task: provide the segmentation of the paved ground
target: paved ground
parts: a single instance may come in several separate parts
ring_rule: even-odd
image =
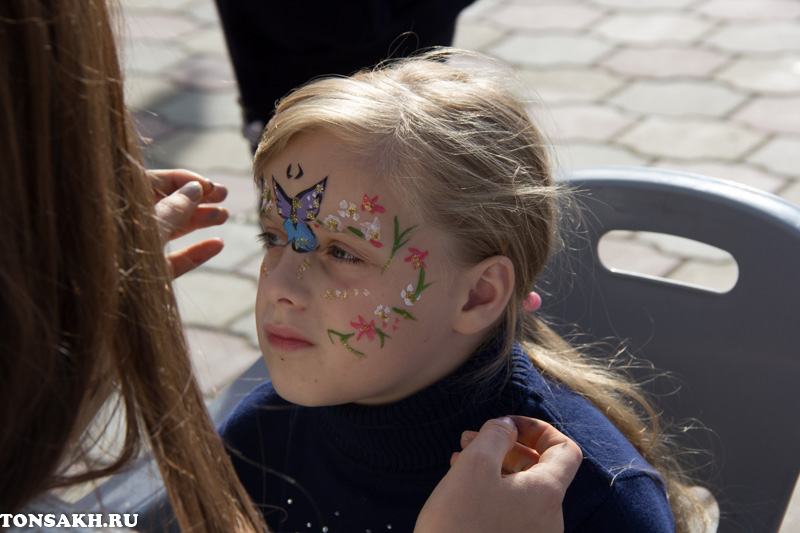
[[[607,164],[638,165],[685,170],[738,181],[800,203],[800,171],[796,162],[800,147],[800,2],[791,0],[477,0],[459,19],[455,45],[485,52],[512,63],[544,102],[537,114],[557,145],[562,166]],[[261,252],[257,243],[248,145],[241,136],[237,90],[212,0],[123,0],[126,26],[124,51],[129,91],[128,99],[143,134],[153,140],[147,151],[150,167],[187,167],[229,187],[231,194],[226,204],[233,216],[229,224],[209,234],[225,237],[225,251],[204,267],[177,281],[180,303],[204,389],[209,398],[259,356],[252,311]],[[718,251],[655,236],[619,235],[604,247],[604,261],[633,270],[718,288],[731,287],[736,275],[735,264]],[[793,512],[784,524],[783,533],[800,532],[800,512]]]

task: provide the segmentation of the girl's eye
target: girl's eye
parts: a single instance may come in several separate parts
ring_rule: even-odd
[[[331,245],[329,249],[329,254],[336,260],[348,263],[359,263],[362,261],[352,254],[341,248],[335,245]]]
[[[265,248],[269,248],[281,246],[285,246],[287,244],[281,236],[274,232],[268,230],[261,233],[257,236],[258,240],[262,243]]]

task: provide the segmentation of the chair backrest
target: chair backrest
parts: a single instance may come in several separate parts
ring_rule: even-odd
[[[674,376],[682,388],[675,394],[661,399],[664,410],[674,421],[696,418],[711,432],[693,431],[682,436],[685,446],[711,447],[712,456],[697,455],[699,479],[710,487],[721,507],[720,532],[777,532],[800,470],[800,427],[797,410],[800,406],[800,220],[800,207],[776,197],[735,183],[689,174],[647,168],[599,167],[574,170],[563,178],[576,189],[587,212],[581,229],[567,228],[567,259],[556,259],[540,283],[547,294],[543,311],[569,328],[571,323],[594,339],[622,339],[634,353]],[[611,230],[636,230],[676,235],[705,243],[729,252],[738,263],[739,277],[732,290],[722,293],[607,269],[597,258],[598,239]],[[565,276],[565,267],[574,271],[574,277]]]

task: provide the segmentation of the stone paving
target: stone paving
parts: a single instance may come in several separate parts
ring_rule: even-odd
[[[481,51],[511,63],[542,102],[533,111],[555,144],[561,166],[636,165],[683,170],[732,180],[800,202],[800,6],[797,0],[478,0],[460,16],[454,45]],[[150,168],[184,167],[226,185],[231,193],[226,205],[233,216],[227,225],[182,239],[181,245],[206,236],[223,236],[226,250],[206,265],[176,281],[181,308],[204,391],[210,398],[258,357],[253,308],[261,252],[258,244],[248,143],[242,137],[236,85],[212,0],[124,0],[124,56],[129,102],[142,134],[151,140],[146,149]],[[717,250],[668,237],[627,232],[603,241],[602,260],[612,266],[720,289],[735,283],[736,263]],[[800,512],[789,513],[782,532],[800,531]]]

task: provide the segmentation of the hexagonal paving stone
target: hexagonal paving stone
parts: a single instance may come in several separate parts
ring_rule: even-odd
[[[218,56],[202,56],[200,57],[193,57],[181,63],[166,73],[169,78],[182,86],[202,90],[236,91],[236,77],[228,57]]]
[[[457,24],[455,34],[453,40],[453,46],[464,49],[480,51],[496,43],[500,40],[508,35],[507,30],[495,27],[487,24],[483,21],[461,20]]]
[[[190,350],[196,378],[205,398],[210,399],[214,397],[244,372],[257,360],[261,357],[261,352],[245,338],[218,331],[195,328],[187,328],[186,335]]]
[[[747,96],[722,86],[715,85],[700,81],[673,82],[644,80],[636,81],[611,98],[609,102],[629,110],[645,114],[680,115],[723,116],[742,103]]]
[[[794,97],[767,97],[757,98],[749,102],[733,116],[734,120],[771,132],[780,132],[796,134],[800,134],[800,96]]]
[[[617,72],[634,76],[659,78],[690,77],[703,77],[730,60],[730,55],[719,52],[688,46],[662,46],[664,47],[624,48],[602,62],[603,65]]]
[[[241,278],[229,273],[215,273],[205,270],[199,269],[183,275],[174,281],[175,291],[179,309],[184,323],[211,329],[223,328],[254,308],[256,292],[256,284],[252,280]]]
[[[726,50],[741,52],[777,52],[782,53],[791,50],[795,51],[800,50],[800,25],[790,21],[780,21],[778,22],[753,22],[730,24],[722,26],[705,39],[707,43]]]
[[[617,14],[606,18],[592,28],[594,32],[612,41],[626,43],[649,43],[653,44],[686,43],[694,41],[707,31],[713,25],[709,22],[691,14],[671,11],[655,11],[647,13],[633,13]]]
[[[535,30],[558,29],[578,29],[585,28],[597,20],[603,15],[604,11],[587,5],[563,2],[550,4],[527,4],[513,3],[502,6],[489,15],[488,19],[498,24],[509,28]]]
[[[227,127],[236,128],[242,125],[241,109],[237,101],[237,93],[233,91],[219,92],[213,92],[186,90],[176,94],[173,98],[157,105],[152,108],[161,118],[175,125],[208,128]]]
[[[163,41],[173,41],[179,39],[184,35],[200,27],[201,23],[194,19],[177,12],[173,13],[137,12],[130,12],[124,18],[126,27],[123,34],[127,37],[136,40]]]
[[[556,157],[556,165],[560,167],[571,167],[605,165],[623,165],[642,166],[650,162],[648,158],[635,154],[623,147],[605,144],[597,144],[585,142],[572,142],[567,144],[559,144],[555,145]]]
[[[544,102],[549,103],[580,102],[594,102],[602,99],[625,83],[625,80],[598,69],[593,70],[572,68],[564,69],[548,69],[544,70],[524,69],[520,70],[520,78],[535,91]]]
[[[779,136],[761,147],[747,159],[752,163],[762,165],[771,171],[786,175],[794,179],[800,178],[800,166],[798,166],[798,154],[800,154],[800,138],[796,137]]]
[[[643,10],[648,10],[656,8],[671,8],[671,9],[683,7],[691,4],[696,0],[592,0],[596,4],[611,7],[634,9]]]
[[[738,59],[724,68],[715,76],[719,79],[724,80],[740,88],[745,90],[769,93],[783,93],[800,92],[800,59],[796,56],[789,55],[781,57],[747,57]]]
[[[545,129],[552,140],[574,141],[578,140],[601,141],[608,140],[625,128],[633,123],[634,119],[608,106],[590,105],[564,105],[560,106],[554,106],[543,112],[550,115],[552,122],[552,127]],[[551,122],[545,118],[539,120],[545,122]]]
[[[623,134],[617,141],[642,153],[662,157],[693,159],[705,159],[712,158],[735,159],[745,154],[763,140],[764,136],[736,124],[700,119],[679,119],[667,117],[649,117]]]
[[[219,170],[223,171],[228,170],[245,173],[251,172],[252,155],[249,143],[242,135],[239,129],[228,128],[212,130],[180,130],[173,134],[166,137],[148,150],[148,155],[152,160],[153,167],[168,168],[189,168],[197,172],[207,174]]]
[[[578,64],[583,65],[591,64],[604,55],[611,49],[611,45],[596,38],[578,35],[547,35],[541,36],[533,35],[515,34],[501,41],[487,50],[489,54],[495,56],[513,64],[530,66],[537,65],[542,66]]]
[[[754,19],[767,18],[786,19],[800,16],[800,3],[794,0],[739,0],[735,1],[725,0],[711,0],[697,7],[698,11],[707,15],[722,19]]]

